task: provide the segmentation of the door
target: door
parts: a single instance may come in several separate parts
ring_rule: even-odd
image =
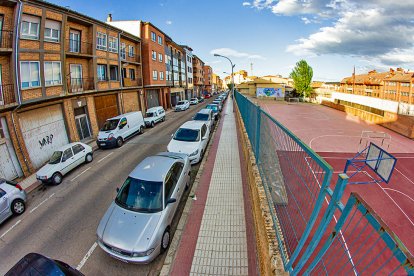
[[[75,115],[75,122],[78,134],[81,141],[91,137],[92,136],[89,122],[88,117],[85,110],[85,106],[80,108],[76,108],[74,111]]]
[[[85,148],[80,144],[74,144],[76,145],[72,146],[72,149],[74,156],[76,164],[75,167],[85,162],[86,152]]]
[[[5,179],[10,180],[17,178],[18,176],[17,172],[15,168],[8,150],[7,144],[4,142],[5,143],[0,143],[0,177]]]
[[[9,215],[9,208],[8,204],[7,195],[5,191],[4,190],[0,188],[0,223],[6,219]]]
[[[62,110],[60,104],[50,106],[36,109],[24,112],[19,114],[19,121],[24,140],[31,162],[35,169],[39,168],[47,161],[48,161],[54,151],[69,143]]]
[[[98,123],[98,127],[101,128],[107,119],[114,117],[119,115],[117,101],[117,97],[114,93],[114,95],[108,95],[97,97],[94,98],[95,104],[96,118]]]
[[[70,52],[79,53],[80,51],[80,32],[75,30],[70,30],[69,46],[69,50]]]
[[[72,92],[79,92],[83,91],[82,72],[82,65],[80,64],[70,64],[70,75],[71,79],[70,86]]]
[[[119,132],[120,136],[124,139],[129,136],[130,132],[130,128],[128,122],[128,120],[124,117],[120,120],[119,124],[118,129],[119,127]]]
[[[159,90],[153,89],[148,89],[147,91],[146,89],[147,105],[147,109],[152,108],[150,107],[155,107],[160,105],[159,102]]]
[[[60,170],[63,175],[67,174],[70,171],[74,168],[76,167],[76,161],[71,148],[67,148],[63,153],[61,163],[61,170]]]
[[[202,149],[204,153],[205,151],[205,149],[207,145],[208,139],[208,135],[207,135],[209,131],[208,130],[205,124],[204,124],[201,129],[201,139]]]

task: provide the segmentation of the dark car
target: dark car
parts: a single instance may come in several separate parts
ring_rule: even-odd
[[[4,276],[27,276],[31,275],[52,276],[66,276],[64,275],[73,276],[83,276],[82,273],[63,262],[58,260],[54,260],[37,253],[30,253],[26,255],[7,272]]]
[[[202,97],[197,97],[197,98],[199,102],[199,103],[204,102],[204,98]]]

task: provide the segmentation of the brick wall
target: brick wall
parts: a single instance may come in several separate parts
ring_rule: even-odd
[[[133,111],[139,111],[138,94],[138,92],[137,91],[133,91],[131,92],[123,92],[122,97],[123,97],[124,113],[130,112]]]
[[[65,120],[65,123],[67,127],[69,139],[70,142],[79,141],[79,136],[77,130],[75,121],[74,116],[74,111],[71,99],[65,99],[63,102],[63,108]]]
[[[97,137],[99,130],[96,116],[95,107],[94,97],[92,96],[88,96],[87,98],[86,96],[87,105],[88,115],[90,122],[91,125],[90,125],[92,132],[93,137]]]
[[[13,83],[13,79],[11,73],[11,68],[12,70],[11,63],[11,56],[0,56],[0,62],[2,73],[1,71],[2,77],[2,84],[4,85],[11,84]]]
[[[14,20],[14,7],[12,7],[0,6],[0,14],[4,15],[3,16],[3,30],[13,30]]]

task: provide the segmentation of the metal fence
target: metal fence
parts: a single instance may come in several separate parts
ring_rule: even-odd
[[[348,178],[346,174],[340,174],[337,180],[332,180],[333,170],[331,166],[284,126],[242,94],[235,92],[235,98],[254,152],[269,206],[272,214],[272,218],[285,270],[295,275],[300,274],[309,269],[311,264],[319,268],[324,260],[319,254],[323,248],[321,244],[325,244],[336,224],[335,212],[342,211],[344,206],[340,203]],[[351,215],[344,212],[341,218],[346,219]],[[336,260],[335,266],[340,265]],[[404,264],[399,262],[401,268]],[[369,256],[375,258],[375,254]],[[353,222],[355,218],[350,218]]]

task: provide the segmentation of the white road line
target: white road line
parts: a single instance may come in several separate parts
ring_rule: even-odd
[[[112,152],[110,153],[98,161],[97,163],[99,163],[114,153]]]
[[[48,200],[56,194],[54,193],[49,196],[49,197],[44,200],[31,210],[30,211],[29,213],[35,212],[34,211]]]
[[[402,172],[397,168],[394,169],[398,172],[412,184],[414,185],[414,182],[410,179]]]
[[[92,254],[96,247],[97,247],[97,243],[95,242],[91,247],[82,260],[78,265],[76,269],[80,271],[83,266],[84,266],[86,262]]]
[[[73,181],[80,176],[90,169],[92,168],[90,167],[86,169],[82,172],[73,178],[71,181]]]
[[[1,239],[10,231],[15,227],[22,221],[20,220],[19,220],[5,232],[0,236],[0,240]]]

